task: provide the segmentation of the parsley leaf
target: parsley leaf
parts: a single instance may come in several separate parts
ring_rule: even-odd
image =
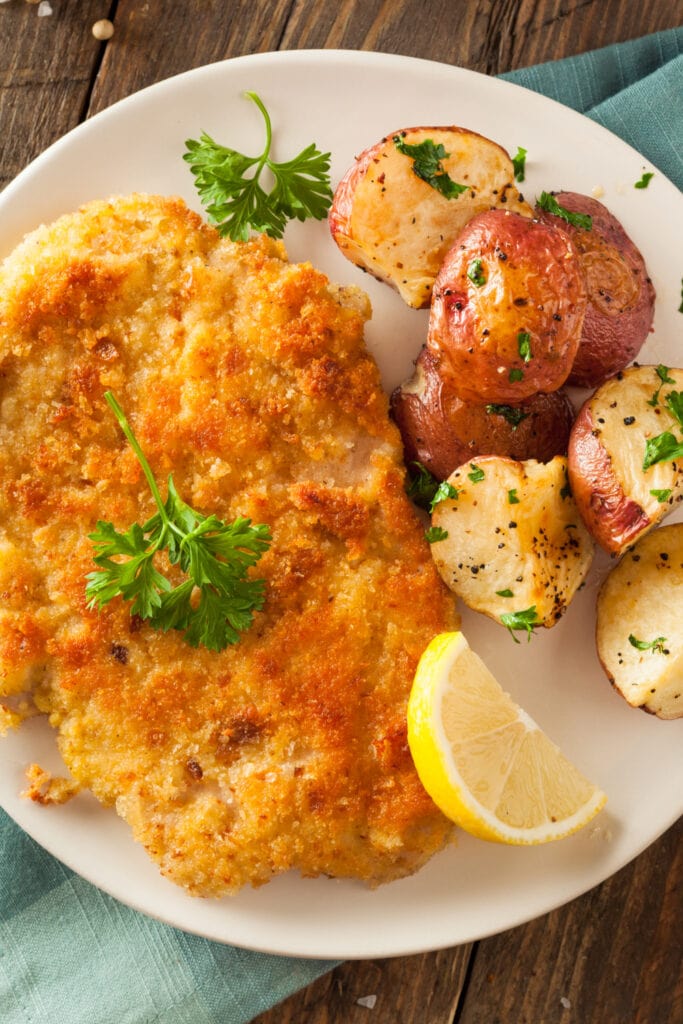
[[[487,279],[483,269],[483,264],[481,258],[476,258],[468,265],[467,276],[473,283],[476,287],[480,287],[485,284]]]
[[[497,596],[508,598],[514,596],[512,590],[508,588],[495,592]]]
[[[664,383],[675,383],[675,380],[669,376],[669,368],[660,363],[656,368],[656,372],[661,382],[659,386],[647,403],[648,404],[653,407],[657,406],[661,390]]]
[[[664,503],[668,500],[672,493],[672,489],[652,489],[648,492],[657,499],[658,503]]]
[[[668,462],[683,457],[683,442],[679,442],[671,432],[667,431],[647,440],[642,469],[645,471],[655,464],[662,462]]]
[[[476,483],[480,482],[485,479],[485,473],[480,467],[473,463],[470,463],[471,472],[467,474],[468,478],[471,482]]]
[[[559,217],[571,225],[586,230],[592,230],[592,217],[589,215],[572,212],[561,206],[554,197],[553,195],[543,191],[537,202],[540,207],[547,212]]]
[[[530,641],[534,627],[539,624],[535,605],[527,609],[519,612],[505,613],[500,616],[500,621],[510,632],[515,642],[519,643],[513,632],[515,630],[526,630],[528,637],[528,641]]]
[[[532,357],[531,346],[531,339],[529,333],[520,331],[517,338],[518,350],[520,356],[524,361],[525,363],[529,362]]]
[[[432,526],[425,531],[425,537],[430,544],[447,539],[448,537],[448,532],[440,527],[436,526]]]
[[[517,488],[509,489],[507,493],[508,499],[508,503],[512,505],[513,504],[517,504],[521,502],[517,495]]]
[[[508,378],[510,382],[517,382],[522,380],[524,376],[523,370],[520,368],[514,368],[510,370]]]
[[[282,237],[287,221],[294,219],[302,221],[310,217],[320,220],[326,216],[333,197],[329,177],[330,153],[321,153],[313,143],[288,162],[277,163],[270,158],[272,127],[267,110],[256,93],[245,92],[262,113],[265,122],[266,138],[264,150],[259,156],[249,157],[233,149],[219,145],[205,132],[197,140],[188,139],[183,159],[189,163],[201,201],[207,212],[208,218],[222,236],[229,236],[233,241],[246,240],[251,231],[262,232],[274,238]],[[261,172],[267,167],[275,180],[271,191],[266,192],[260,183]]]
[[[413,159],[413,170],[415,174],[447,199],[457,198],[461,194],[468,190],[468,186],[455,182],[445,170],[441,162],[449,156],[442,143],[436,144],[429,138],[418,144],[411,144],[405,143],[402,135],[394,135],[393,141],[398,151]]]
[[[677,421],[679,425],[683,428],[683,392],[671,391],[665,397],[665,404],[674,417]]]
[[[661,653],[666,654],[669,652],[664,650],[664,645],[666,642],[666,638],[662,636],[658,637],[651,641],[645,641],[639,640],[631,633],[628,638],[630,644],[637,649],[643,651],[649,650],[653,653]]]
[[[521,422],[529,416],[529,413],[524,412],[521,408],[503,404],[486,404],[486,413],[501,416],[512,426],[513,431],[517,429]]]
[[[635,182],[634,187],[637,189],[644,189],[648,187],[650,181],[654,176],[654,172],[645,172],[642,176],[639,181]]]
[[[432,475],[422,463],[415,461],[410,464],[415,470],[410,469],[410,476],[405,489],[409,498],[420,507],[431,511],[431,504],[440,485],[438,480]]]
[[[517,151],[516,155],[512,159],[515,180],[521,182],[525,181],[525,165],[527,153],[526,149],[520,146]]]
[[[441,502],[450,498],[450,499],[457,500],[459,494],[458,490],[446,481],[443,481],[438,487],[431,502],[429,511],[433,512],[435,506]]]
[[[214,515],[205,516],[194,510],[181,499],[170,475],[166,502],[162,501],[156,480],[124,413],[113,394],[107,391],[105,397],[141,465],[157,507],[158,512],[143,525],[135,523],[125,532],[118,532],[112,522],[98,521],[96,530],[90,536],[95,548],[94,560],[99,569],[87,575],[86,592],[89,609],[100,608],[118,596],[133,602],[130,615],[137,615],[164,631],[171,629],[182,631],[188,644],[219,651],[239,640],[239,632],[251,626],[254,611],[262,608],[265,597],[265,581],[248,577],[248,571],[269,547],[271,536],[268,527],[262,524],[252,526],[250,519],[238,518],[226,525]],[[162,550],[166,552],[169,561],[189,577],[176,587],[154,564],[155,555]]]

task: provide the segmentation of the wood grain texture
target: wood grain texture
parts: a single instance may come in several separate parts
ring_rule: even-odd
[[[424,1024],[452,1021],[457,1009],[465,980],[472,947],[466,944],[456,949],[420,955],[415,957],[345,963],[311,985],[303,992],[256,1018],[254,1024],[303,1024],[312,1021],[321,1024]]]
[[[83,119],[93,76],[103,47],[92,37],[91,24],[109,8],[100,0],[63,0],[59,6],[55,0],[52,16],[38,18],[36,6],[16,1],[0,8],[0,188],[12,180],[27,163]]]

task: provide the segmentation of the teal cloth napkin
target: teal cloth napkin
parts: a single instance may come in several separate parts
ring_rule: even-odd
[[[36,845],[0,810],[0,1024],[243,1024],[333,967],[330,961],[306,961],[249,952],[191,936],[134,912],[79,878]],[[683,189],[683,27],[554,63],[510,73],[503,77],[554,98],[588,115],[629,142]]]

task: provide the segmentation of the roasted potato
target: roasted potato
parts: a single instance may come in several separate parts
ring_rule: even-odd
[[[536,214],[541,220],[561,227],[570,234],[579,254],[579,259],[585,276],[588,300],[579,348],[567,382],[584,387],[594,387],[628,365],[638,354],[652,328],[655,300],[655,291],[642,256],[620,223],[603,204],[590,197],[570,192],[559,192],[553,197],[565,210],[590,216],[593,222],[590,230],[573,225],[537,206]]]
[[[563,389],[547,394],[538,393],[517,406],[463,402],[454,391],[451,378],[443,379],[439,373],[438,358],[425,347],[417,359],[414,376],[394,391],[391,400],[391,412],[402,434],[406,464],[420,461],[438,480],[443,480],[458,467],[469,459],[482,454],[496,454],[520,460],[533,459],[543,462],[548,461],[558,454],[566,454],[570,430],[574,416],[573,408]]]
[[[498,205],[532,217],[532,208],[525,203],[514,184],[514,169],[509,155],[501,146],[474,132],[458,127],[417,127],[396,131],[362,152],[337,187],[329,217],[331,235],[347,259],[396,288],[406,303],[413,308],[429,307],[433,282],[448,248],[463,227],[475,214]],[[416,146],[432,153],[431,174],[425,174],[425,163],[404,149]],[[447,178],[466,189],[448,198]]]
[[[537,392],[554,391],[565,382],[576,356],[587,302],[583,275],[575,247],[564,230],[508,212],[492,210],[471,219],[446,255],[434,285],[427,344],[440,359],[441,376],[449,376],[463,401],[516,404]]]
[[[531,460],[523,462],[489,455],[459,467],[447,480],[456,493],[435,505],[431,524],[446,534],[441,540],[438,532],[431,532],[433,558],[444,581],[468,606],[513,629],[552,626],[559,620],[590,568],[594,551],[592,540],[584,526],[567,485],[566,458],[559,456],[544,464]]]
[[[678,395],[683,387],[683,370],[651,366],[639,366],[626,369],[604,383],[584,404],[578,414],[571,431],[568,456],[570,484],[579,510],[590,533],[605,550],[613,554],[620,554],[664,518],[683,497],[683,458],[674,458],[669,461],[658,461],[646,468],[646,456],[664,443],[683,445],[683,429],[671,409],[669,395]],[[667,434],[663,442],[655,440]]]
[[[598,655],[606,673],[617,690],[630,705],[642,708],[664,719],[683,717],[683,524],[673,524],[654,531],[641,539],[621,560],[604,581],[598,596],[596,634]]]

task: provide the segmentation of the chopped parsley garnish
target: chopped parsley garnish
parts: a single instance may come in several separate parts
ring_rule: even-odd
[[[429,512],[433,512],[435,506],[441,502],[448,499],[456,500],[459,494],[458,490],[446,481],[442,481],[439,485],[430,504]]]
[[[642,469],[645,471],[657,463],[673,461],[679,458],[683,458],[683,442],[679,441],[671,432],[667,431],[647,440]]]
[[[518,351],[520,356],[524,361],[525,363],[529,362],[532,357],[531,348],[531,338],[529,332],[519,332],[517,337]]]
[[[540,207],[547,212],[559,217],[571,225],[586,230],[592,230],[592,216],[570,211],[560,205],[551,193],[543,191],[537,202]]]
[[[630,644],[635,648],[641,651],[649,650],[653,653],[669,653],[664,649],[664,645],[667,641],[666,638],[662,636],[658,637],[651,641],[643,641],[638,639],[631,633],[628,638]]]
[[[487,279],[483,269],[483,264],[481,258],[476,258],[470,262],[467,272],[467,276],[472,283],[477,287],[481,287],[485,284]]]
[[[651,489],[649,493],[656,498],[659,503],[663,503],[667,502],[672,493],[672,489]]]
[[[509,631],[515,642],[520,643],[514,634],[514,630],[526,630],[529,642],[534,628],[539,622],[535,605],[527,609],[519,612],[505,613],[500,616],[500,621]]]
[[[654,176],[654,172],[645,172],[637,182],[635,182],[634,187],[637,189],[644,189],[648,187],[650,181]]]
[[[510,370],[508,378],[510,382],[518,382],[522,380],[524,376],[522,368],[514,368]]]
[[[440,485],[438,480],[432,475],[422,463],[414,460],[409,467],[410,476],[406,486],[406,493],[411,500],[420,507],[431,511],[431,504]]]
[[[415,174],[447,199],[457,198],[461,193],[468,191],[468,186],[455,182],[445,170],[442,163],[449,155],[441,143],[436,144],[429,138],[418,144],[409,144],[405,143],[402,135],[394,135],[393,141],[398,151],[409,157],[413,160],[413,170]]]
[[[188,162],[195,179],[195,185],[210,222],[215,225],[221,236],[228,236],[234,241],[247,239],[251,231],[262,232],[274,238],[281,238],[288,220],[324,219],[333,199],[329,176],[330,153],[321,153],[313,143],[289,161],[278,163],[270,158],[272,127],[266,108],[256,93],[246,91],[245,96],[252,100],[260,110],[265,122],[266,139],[263,153],[254,157],[249,157],[233,149],[219,145],[205,132],[197,140],[188,139],[183,159]],[[260,186],[259,179],[264,168],[268,168],[274,179],[274,186],[268,193]]]
[[[512,504],[516,504],[520,503],[520,499],[517,496],[517,488],[509,489],[507,493],[508,499],[508,503],[512,505]]]
[[[664,383],[675,383],[675,380],[669,376],[669,368],[660,363],[656,368],[656,372],[660,379],[661,383],[647,403],[654,408],[658,403],[661,390]]]
[[[665,397],[665,404],[674,417],[683,429],[683,392],[671,391]]]
[[[501,416],[512,426],[513,431],[517,429],[521,422],[529,416],[529,413],[524,412],[521,408],[503,404],[486,404],[486,413]]]
[[[238,518],[226,524],[213,515],[206,516],[194,510],[179,497],[171,475],[168,479],[166,502],[162,500],[154,475],[120,406],[110,391],[105,397],[142,468],[157,507],[157,513],[143,525],[135,523],[124,533],[117,532],[112,522],[98,520],[96,531],[89,535],[95,547],[94,561],[101,568],[87,575],[86,595],[89,609],[100,608],[117,596],[132,602],[131,613],[149,621],[152,626],[163,631],[179,630],[188,644],[219,651],[239,640],[239,632],[251,627],[254,611],[262,608],[265,597],[265,581],[248,577],[248,571],[269,547],[271,538],[268,526],[261,524],[252,526],[248,518]],[[169,562],[178,567],[187,578],[175,587],[154,563],[155,555],[165,552]]]
[[[425,531],[425,536],[428,542],[431,544],[444,540],[448,538],[448,532],[440,527],[436,526],[432,526]]]
[[[473,463],[470,463],[470,467],[471,471],[467,474],[468,478],[471,482],[476,483],[480,482],[485,479],[485,474],[483,470],[478,466]]]
[[[522,183],[525,179],[525,167],[527,152],[525,148],[519,146],[516,154],[512,158],[513,167],[515,180]]]
[[[504,589],[505,590],[496,591],[496,595],[501,597],[508,598],[513,597],[514,595],[512,590],[508,588]]]

